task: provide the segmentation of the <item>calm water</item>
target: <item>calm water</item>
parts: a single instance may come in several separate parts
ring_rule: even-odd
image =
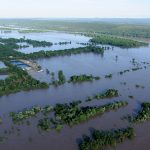
[[[3,80],[9,76],[7,75],[0,74],[0,80]],[[6,67],[4,63],[0,61],[0,69],[3,68],[5,68]]]
[[[0,68],[4,68],[5,66],[5,65],[1,60],[0,62]]]
[[[0,114],[3,119],[3,123],[0,127],[0,135],[4,135],[3,133],[5,129],[10,130],[7,141],[0,143],[0,149],[5,150],[50,150],[78,150],[78,146],[77,141],[81,138],[83,134],[90,134],[90,128],[109,130],[107,129],[127,127],[129,123],[120,119],[122,116],[134,113],[139,107],[139,103],[143,101],[150,101],[150,82],[149,78],[150,72],[150,67],[148,64],[146,69],[144,69],[119,75],[118,72],[128,69],[136,68],[131,62],[133,58],[142,66],[146,66],[141,62],[150,62],[150,47],[145,48],[141,48],[125,49],[115,48],[112,50],[105,51],[104,55],[96,55],[91,53],[87,54],[83,54],[53,58],[36,60],[42,67],[44,71],[39,73],[32,71],[29,72],[32,76],[43,81],[50,82],[50,75],[47,75],[45,69],[48,69],[56,74],[57,74],[58,70],[62,70],[68,80],[71,75],[84,74],[92,74],[96,76],[100,76],[102,80],[91,82],[87,82],[80,84],[69,84],[67,83],[58,87],[51,86],[49,89],[43,90],[37,90],[26,92],[21,92],[7,96],[0,97]],[[12,111],[18,111],[24,108],[36,105],[44,106],[47,104],[54,105],[57,103],[62,103],[80,99],[84,101],[89,96],[110,88],[118,89],[121,96],[117,98],[102,100],[96,100],[87,103],[83,102],[83,105],[101,105],[118,100],[124,100],[128,101],[129,105],[116,111],[113,111],[106,113],[102,116],[94,118],[87,122],[77,125],[72,128],[65,126],[61,132],[59,133],[53,130],[48,133],[43,132],[40,134],[36,126],[37,121],[40,117],[30,119],[31,123],[30,127],[25,124],[20,126],[14,125],[14,129],[12,131],[12,125],[11,118],[8,117],[8,113]],[[137,136],[135,139],[118,145],[117,150],[149,150],[149,145],[150,134],[149,136],[150,121],[143,124],[135,125]],[[114,74],[113,75],[112,79],[105,79],[104,76],[110,73]],[[136,84],[143,85],[144,89],[135,87]],[[129,94],[130,95],[134,96],[134,99],[128,99]],[[21,130],[18,135],[16,128],[22,129]],[[121,82],[126,82],[126,85],[122,85]],[[117,54],[118,59],[115,58]]]
[[[55,50],[68,49],[73,48],[82,47],[82,45],[77,43],[86,43],[88,42],[90,38],[84,36],[72,34],[64,33],[53,32],[39,33],[20,33],[17,31],[13,31],[10,33],[6,33],[0,32],[0,37],[5,38],[21,38],[25,37],[27,39],[37,40],[42,41],[42,40],[54,43],[52,46],[48,47],[40,47],[34,48],[30,45],[29,47],[20,49],[18,51],[25,53],[29,53],[36,52],[42,50],[46,50],[44,51],[51,50]],[[63,45],[58,45],[60,44],[55,45],[55,43],[64,42],[70,42],[71,40],[71,44]],[[26,45],[26,43],[24,43],[20,45]]]

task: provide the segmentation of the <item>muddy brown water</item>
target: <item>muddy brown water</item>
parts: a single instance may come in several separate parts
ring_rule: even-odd
[[[21,92],[0,97],[0,115],[3,119],[3,123],[0,127],[0,136],[5,136],[9,138],[0,143],[0,149],[3,150],[70,150],[78,150],[78,140],[85,134],[90,135],[90,130],[93,128],[101,130],[101,129],[106,130],[121,128],[129,126],[129,122],[121,119],[122,116],[135,113],[139,108],[141,102],[146,101],[150,101],[150,67],[148,64],[146,69],[144,69],[119,75],[118,72],[121,71],[134,68],[133,64],[131,62],[134,57],[137,62],[150,62],[150,47],[144,48],[121,49],[115,47],[114,50],[106,50],[103,56],[90,53],[88,54],[82,54],[44,59],[35,60],[43,67],[44,72],[39,73],[31,71],[29,73],[34,77],[43,81],[50,82],[50,75],[46,75],[45,69],[48,68],[51,72],[55,72],[56,75],[59,69],[63,71],[68,80],[71,75],[78,74],[92,74],[96,76],[100,76],[102,80],[82,83],[80,84],[71,84],[67,83],[58,87],[50,86],[50,88],[45,90],[38,90]],[[65,125],[60,133],[52,129],[49,133],[39,131],[37,127],[37,122],[40,117],[29,119],[32,124],[28,127],[25,122],[23,125],[14,125],[9,116],[9,112],[13,111],[17,111],[37,105],[41,106],[50,105],[54,105],[58,103],[70,102],[74,100],[83,100],[83,105],[101,105],[116,101],[117,100],[128,101],[129,105],[116,111],[111,111],[88,121],[75,126],[71,128]],[[134,125],[137,136],[132,140],[128,140],[121,144],[117,144],[117,150],[149,150],[150,145],[149,141],[150,137],[149,133],[150,123],[149,121],[142,124]],[[118,89],[121,96],[112,99],[94,100],[92,102],[84,103],[87,97],[111,88]],[[110,73],[114,74],[113,75],[112,79],[105,79],[104,76]],[[143,88],[135,88],[136,83],[145,87]],[[134,96],[134,100],[127,97],[130,95]],[[126,82],[126,85],[121,84],[121,82]],[[6,129],[8,133],[3,134]],[[20,132],[16,130],[20,128]],[[141,64],[142,68],[145,65]],[[116,54],[118,58],[116,61]]]

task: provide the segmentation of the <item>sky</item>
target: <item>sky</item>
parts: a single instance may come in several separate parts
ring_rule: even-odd
[[[0,18],[150,18],[150,0],[0,0]]]

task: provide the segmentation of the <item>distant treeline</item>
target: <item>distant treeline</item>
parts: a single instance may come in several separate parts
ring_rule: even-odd
[[[148,46],[148,43],[141,42],[129,39],[121,38],[112,36],[104,35],[99,35],[101,36],[96,36],[89,41],[96,44],[106,44],[114,46],[117,46],[123,48],[131,48],[143,46]]]
[[[121,36],[126,37],[145,38],[150,38],[150,28],[149,23],[143,22],[146,20],[142,19],[139,22],[141,23],[137,23],[135,19],[126,21],[124,23],[123,19],[120,19],[121,24],[110,20],[109,22],[104,20],[102,22],[101,20],[97,21],[92,20],[88,19],[87,20],[83,19],[82,21],[79,19],[73,20],[44,20],[20,19],[15,19],[13,20],[2,20],[0,21],[0,25],[5,26],[6,24],[6,26],[14,24],[17,26],[19,26],[31,29],[35,29],[34,33],[35,32],[41,32],[53,30],[62,31],[73,32],[92,33],[106,34],[113,35]],[[28,32],[33,32],[33,30],[29,30]]]

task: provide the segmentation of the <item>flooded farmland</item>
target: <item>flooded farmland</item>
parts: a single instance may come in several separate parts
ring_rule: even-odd
[[[35,33],[20,33],[17,31],[12,31],[8,33],[5,33],[1,31],[0,33],[0,37],[5,38],[21,38],[25,37],[26,39],[30,39],[34,40],[51,42],[53,43],[53,45],[49,47],[33,47],[32,45],[28,44],[30,46],[25,48],[21,48],[17,51],[19,51],[23,53],[28,53],[37,52],[41,50],[47,51],[52,50],[60,50],[73,48],[82,47],[84,46],[80,43],[88,43],[88,42],[90,38],[88,37],[82,36],[77,34],[61,33],[57,32],[53,32]],[[26,45],[26,43],[20,43],[20,45]],[[63,42],[68,42],[67,44],[63,44]],[[58,42],[62,42],[62,44],[60,43]]]
[[[78,150],[78,140],[85,134],[89,135],[92,128],[103,130],[108,130],[127,127],[131,125],[129,121],[120,118],[129,114],[133,114],[140,108],[140,102],[150,102],[150,82],[149,78],[150,70],[150,47],[146,47],[123,49],[115,47],[113,49],[105,50],[103,55],[90,53],[84,54],[78,54],[67,56],[61,56],[49,58],[34,59],[42,68],[43,72],[38,72],[31,70],[28,72],[33,78],[50,83],[51,79],[51,75],[46,73],[46,69],[57,74],[59,70],[62,70],[68,81],[71,75],[89,74],[90,75],[99,76],[100,80],[96,81],[79,83],[68,83],[58,86],[51,85],[48,89],[28,91],[24,91],[0,97],[0,112],[3,122],[0,126],[0,137],[5,139],[0,144],[0,149],[5,150],[42,150],[40,149],[49,150],[49,149],[56,150],[62,149],[65,150]],[[93,118],[88,121],[86,121],[72,127],[65,125],[63,129],[59,132],[52,129],[48,132],[41,131],[37,126],[37,122],[41,118],[41,114],[38,114],[37,117],[28,119],[30,123],[25,122],[20,125],[15,124],[14,125],[8,113],[15,111],[20,111],[25,108],[29,108],[33,106],[41,106],[49,105],[54,106],[58,103],[67,103],[76,100],[81,100],[84,106],[89,105],[89,106],[102,105],[117,101],[128,101],[128,106],[115,110],[110,111],[102,115]],[[22,34],[15,31],[8,34],[1,33],[0,36],[4,38],[10,37],[19,38],[23,36],[36,40],[46,40],[52,42],[72,41],[72,44],[63,46],[58,45],[56,46],[51,46],[50,49],[42,49],[45,50],[54,50],[80,47],[79,43],[84,43],[88,42],[89,38],[83,36],[60,33],[38,33]],[[148,133],[150,123],[148,122],[142,124],[134,125],[137,136],[133,139],[117,145],[117,150],[131,150],[135,149],[138,150],[149,150],[149,140],[150,136]],[[108,99],[98,100],[94,99],[94,101],[86,102],[87,97],[106,90],[107,89],[114,89],[112,88],[119,90],[119,97]],[[19,51],[26,53],[34,52],[40,50],[40,48],[30,48],[20,49]],[[112,78],[105,78],[107,74],[112,74]],[[0,66],[2,69],[5,65],[0,62]],[[124,70],[128,70],[129,71],[122,74]],[[133,96],[132,100],[129,96]],[[136,70],[137,67],[141,69]]]

